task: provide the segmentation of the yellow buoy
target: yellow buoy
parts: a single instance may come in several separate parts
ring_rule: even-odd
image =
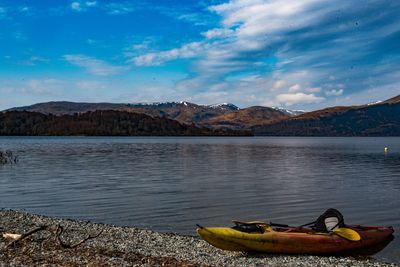
[[[385,153],[388,153],[388,147],[385,147],[384,150]]]

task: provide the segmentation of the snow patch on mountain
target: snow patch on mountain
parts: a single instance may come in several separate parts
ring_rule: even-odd
[[[240,108],[235,105],[231,103],[220,103],[220,104],[204,105],[211,108],[218,108],[234,110],[239,110]]]
[[[286,114],[291,116],[295,116],[300,115],[306,112],[305,110],[291,110],[279,107],[271,107],[274,109],[282,112]]]
[[[375,102],[368,103],[367,106],[379,104],[383,102],[384,101],[373,101]]]

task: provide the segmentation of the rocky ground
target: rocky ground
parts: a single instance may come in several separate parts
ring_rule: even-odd
[[[33,229],[44,228],[15,243],[0,236],[0,266],[400,266],[376,261],[368,258],[360,259],[345,257],[341,258],[337,257],[301,256],[247,254],[222,251],[211,246],[197,237],[179,235],[170,233],[159,233],[142,229],[96,224],[85,221],[69,220],[47,217],[9,210],[0,210],[0,233],[12,233],[23,234]],[[93,237],[80,244],[79,243],[89,237]]]

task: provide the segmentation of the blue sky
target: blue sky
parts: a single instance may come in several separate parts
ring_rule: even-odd
[[[186,1],[170,0],[111,1],[93,0],[84,1],[44,0],[36,1],[0,0],[0,109],[42,102],[61,100],[85,102],[145,102],[188,101],[200,104],[210,104],[230,102],[242,107],[255,105],[274,106],[310,110],[337,105],[354,105],[383,100],[400,94],[400,1],[374,0],[357,1],[353,0],[234,0],[226,1],[214,0]]]

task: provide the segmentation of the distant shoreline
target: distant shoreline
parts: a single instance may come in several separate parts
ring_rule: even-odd
[[[59,101],[35,104],[30,106],[12,108],[0,113],[0,134],[11,133],[26,135],[71,135],[156,136],[239,136],[247,135],[268,136],[400,136],[400,94],[390,99],[383,101],[356,106],[335,106],[309,112],[272,107],[254,106],[242,109],[232,104],[225,103],[221,105],[199,105],[187,102],[175,102],[144,104],[90,103],[82,103]]]
[[[194,124],[186,124],[170,119],[163,117],[152,117],[148,115],[123,111],[118,111],[108,110],[106,111],[90,111],[82,114],[64,115],[59,116],[51,114],[45,114],[36,112],[16,111],[11,111],[0,114],[0,135],[15,136],[249,136],[254,135],[249,131],[244,130],[220,129],[212,129],[204,127],[199,127]]]
[[[0,232],[17,233],[24,233],[39,226],[55,227],[60,224],[65,230],[61,236],[65,243],[75,243],[89,235],[101,233],[98,237],[89,240],[75,248],[71,249],[62,248],[56,241],[51,231],[37,232],[14,246],[5,248],[9,241],[0,238],[0,247],[4,252],[0,254],[0,264],[23,266],[29,266],[34,265],[39,266],[49,264],[67,266],[92,265],[113,266],[132,265],[136,264],[151,266],[157,265],[168,266],[298,266],[299,261],[305,266],[337,266],[341,265],[348,266],[397,266],[399,265],[380,262],[370,258],[362,259],[356,259],[349,257],[288,256],[284,255],[253,255],[224,251],[214,248],[199,238],[171,233],[160,233],[132,227],[120,227],[83,221],[48,217],[14,210],[0,209]]]

